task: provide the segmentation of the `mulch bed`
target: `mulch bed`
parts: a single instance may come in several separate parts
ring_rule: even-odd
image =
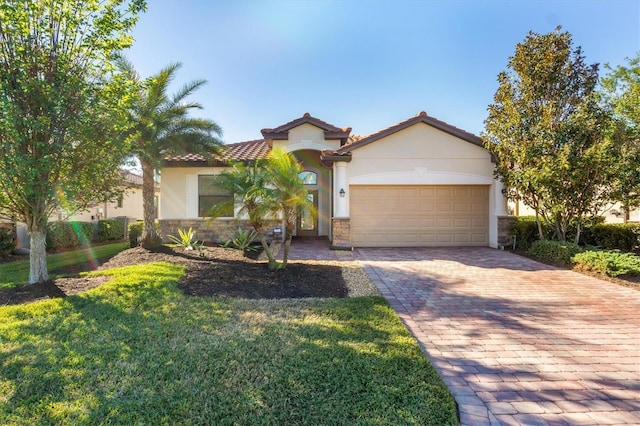
[[[248,257],[241,251],[217,247],[206,247],[201,257],[198,252],[173,249],[164,246],[153,250],[138,247],[123,251],[109,259],[100,259],[101,266],[97,269],[107,269],[136,264],[162,261],[185,265],[185,275],[179,283],[179,287],[186,295],[197,296],[221,296],[254,299],[322,297],[347,297],[349,291],[339,265],[319,262],[290,262],[285,270],[269,271],[266,262]],[[92,270],[90,263],[51,271],[55,275],[76,275],[70,278],[56,278],[40,284],[28,285],[0,290],[0,305],[12,305],[77,294],[108,282],[109,277],[77,277],[79,272]]]

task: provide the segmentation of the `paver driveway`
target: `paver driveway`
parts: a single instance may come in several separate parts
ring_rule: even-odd
[[[487,248],[395,249],[357,249],[355,254],[391,305],[420,343],[458,401],[462,425],[505,424],[568,424],[572,425],[615,424],[640,424],[640,291],[568,271],[550,267],[510,253]]]

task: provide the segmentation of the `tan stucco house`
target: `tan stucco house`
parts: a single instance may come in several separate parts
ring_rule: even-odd
[[[123,171],[123,185],[126,189],[122,196],[116,199],[102,202],[84,210],[72,213],[71,214],[62,208],[58,209],[50,219],[52,221],[80,221],[89,222],[102,219],[127,218],[131,221],[144,219],[143,218],[142,176],[128,171]],[[154,191],[155,197],[154,202],[156,206],[159,204],[160,188],[160,184],[156,183]]]
[[[192,154],[166,158],[163,164],[160,212],[160,222],[163,235],[176,234],[178,228],[193,227],[198,230],[198,239],[222,241],[237,225],[237,211],[208,225],[202,215],[212,203],[231,195],[217,192],[212,177],[228,166],[230,160],[250,162],[267,156],[272,148],[281,147],[294,154],[303,166],[301,177],[307,185],[309,196],[317,206],[318,214],[315,220],[306,215],[300,217],[293,235],[327,237],[334,248],[408,246],[499,246],[501,242],[498,233],[500,218],[507,216],[506,203],[501,183],[494,178],[492,156],[483,146],[481,138],[422,113],[366,137],[352,136],[350,128],[339,128],[308,114],[275,128],[262,130],[262,139],[228,145],[223,155],[213,158]]]

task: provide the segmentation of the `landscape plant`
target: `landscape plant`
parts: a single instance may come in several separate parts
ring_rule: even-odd
[[[540,240],[533,243],[527,252],[527,254],[538,259],[550,262],[566,265],[570,265],[574,256],[582,251],[582,250],[577,244],[569,242],[554,241],[548,240]]]
[[[185,250],[191,250],[198,249],[198,251],[203,244],[196,240],[196,232],[191,226],[188,230],[178,229],[178,236],[170,235],[169,234],[168,239],[172,242],[168,246],[176,248],[181,248]]]
[[[92,241],[94,224],[90,222],[72,221],[56,221],[54,222],[48,222],[46,230],[46,249],[49,251],[71,248],[88,245]]]
[[[104,220],[99,220],[95,223],[94,236],[94,241],[99,242],[124,240],[124,224],[123,220],[119,219],[102,219]]]
[[[615,173],[614,161],[620,149],[619,140],[607,136],[610,122],[608,112],[599,104],[595,89],[598,82],[598,65],[586,63],[580,47],[574,48],[571,35],[558,27],[555,32],[544,34],[529,32],[524,41],[516,46],[515,52],[508,62],[508,70],[500,73],[498,77],[499,86],[494,97],[494,103],[490,105],[483,136],[485,146],[496,158],[496,177],[502,180],[511,199],[521,202],[535,210],[540,239],[546,238],[542,222],[552,223],[557,239],[566,241],[571,228],[575,226],[574,243],[578,243],[583,224],[582,220],[600,211],[609,203],[611,196],[609,184]]]
[[[161,244],[161,240],[157,234],[155,224],[155,208],[154,204],[156,171],[160,169],[164,158],[168,156],[188,153],[195,154],[211,155],[220,151],[222,130],[213,120],[190,117],[191,112],[202,108],[200,104],[187,99],[207,82],[205,80],[197,80],[186,83],[172,95],[168,93],[170,86],[174,80],[181,64],[177,63],[170,64],[155,75],[142,79],[130,62],[121,56],[118,60],[118,68],[134,82],[136,88],[129,111],[129,121],[131,129],[130,144],[130,153],[140,161],[143,181],[142,189],[143,195],[143,227],[140,242],[145,248]]]
[[[610,110],[613,118],[608,137],[617,140],[621,146],[618,154],[612,161],[616,168],[616,172],[610,183],[612,190],[612,198],[620,203],[626,214],[636,208],[640,207],[640,50],[634,58],[627,58],[627,65],[621,65],[615,68],[605,65],[609,72],[601,80],[601,94],[604,107]]]
[[[11,224],[11,227],[0,226],[0,257],[8,256],[15,247],[15,240],[16,238],[13,224]]]
[[[131,30],[146,7],[145,0],[2,0],[0,7],[0,211],[25,223],[30,236],[30,267],[29,284],[48,280],[45,243],[47,220],[58,207],[76,211],[117,196],[122,191],[120,166],[126,153],[126,112],[131,86],[112,66],[114,54],[130,46],[132,42]]]
[[[621,275],[640,275],[640,257],[630,253],[622,253],[617,250],[589,250],[575,255],[572,260],[580,268],[593,271],[612,277],[617,277]]]
[[[234,232],[228,239],[224,244],[224,247],[232,248],[245,251],[256,251],[257,249],[254,245],[254,243],[258,237],[258,235],[256,231],[252,229],[245,229],[239,226]]]
[[[589,228],[587,233],[589,238],[585,239],[585,243],[589,245],[596,246],[603,249],[615,249],[628,252],[632,251],[639,245],[640,229],[640,224],[634,223],[628,223],[626,224],[598,224]]]
[[[237,216],[247,215],[248,222],[254,229],[260,242],[264,252],[268,259],[268,269],[273,270],[278,268],[278,264],[267,240],[267,224],[278,217],[278,209],[276,204],[274,191],[271,185],[271,179],[264,161],[259,160],[249,165],[242,163],[234,163],[231,168],[216,175],[216,185],[234,196],[213,206],[205,215],[213,220],[227,212],[238,208]]]
[[[308,197],[308,192],[298,174],[302,171],[302,167],[292,154],[280,148],[272,149],[266,164],[267,175],[273,190],[270,194],[270,203],[273,211],[282,214],[285,224],[285,234],[282,267],[286,268],[292,238],[298,216],[304,211],[309,212],[312,216],[316,216],[317,212],[312,202]]]

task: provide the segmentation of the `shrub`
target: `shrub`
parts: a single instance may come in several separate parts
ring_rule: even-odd
[[[611,277],[616,277],[620,275],[640,275],[640,257],[634,255],[630,253],[624,253],[614,250],[590,250],[575,255],[573,259],[574,263],[583,268],[604,274]]]
[[[49,222],[47,226],[46,243],[48,250],[53,250],[77,247],[88,243],[92,240],[93,230],[93,224],[89,222],[73,222],[59,221],[57,222]]]
[[[258,236],[257,232],[252,229],[244,229],[239,226],[224,244],[224,248],[225,247],[246,251],[254,251],[259,250],[253,245],[256,240]]]
[[[130,247],[136,247],[140,245],[140,238],[142,235],[143,225],[143,221],[139,221],[128,224],[128,229],[129,241]],[[156,233],[159,235],[159,225],[157,221],[155,224]]]
[[[549,261],[568,265],[570,264],[574,256],[581,251],[578,245],[568,242],[564,242],[545,240],[541,240],[533,243],[527,253],[531,256],[541,260]]]
[[[539,240],[539,234],[537,224],[534,216],[522,216],[517,218],[511,225],[510,232],[511,236],[515,237],[517,247],[523,250],[526,250],[530,248],[534,242]],[[543,222],[542,227],[546,238],[550,237],[551,232],[551,227],[547,224]]]
[[[139,221],[137,222],[133,222],[128,225],[128,229],[129,241],[130,247],[137,247],[139,244],[139,239],[142,235],[143,221]]]
[[[598,246],[604,249],[613,250],[632,251],[638,244],[638,239],[640,235],[640,224],[598,224],[591,227],[585,232],[584,243],[588,245]]]
[[[0,257],[8,256],[15,247],[15,241],[16,237],[15,232],[15,225],[11,223],[9,227],[0,226]]]
[[[94,241],[100,242],[109,241],[121,241],[124,237],[124,224],[122,220],[118,219],[108,219],[106,220],[101,220],[97,221],[95,229],[95,234]]]

